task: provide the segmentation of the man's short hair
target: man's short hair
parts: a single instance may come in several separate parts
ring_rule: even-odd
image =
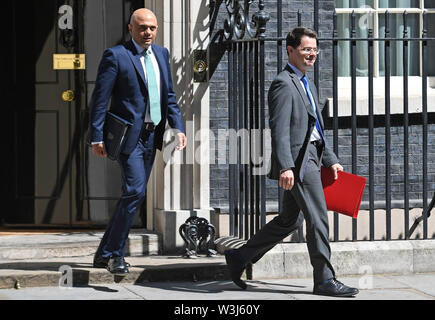
[[[298,27],[289,32],[286,38],[286,47],[290,46],[296,49],[301,43],[301,40],[303,36],[307,36],[311,38],[315,38],[318,43],[317,35],[316,31],[313,30],[305,27]]]

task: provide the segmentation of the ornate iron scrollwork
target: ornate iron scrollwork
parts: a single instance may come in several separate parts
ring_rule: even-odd
[[[194,216],[189,218],[188,218],[184,224],[180,226],[179,233],[185,243],[185,247],[183,251],[183,256],[189,258],[196,258],[198,253],[203,252],[209,257],[216,255],[217,252],[212,248],[214,245],[215,231],[215,227],[207,221],[207,219]]]
[[[65,30],[60,30],[60,42],[62,45],[64,47],[68,49],[74,47],[75,41],[74,31],[70,29],[63,29]]]
[[[260,0],[258,4],[258,11],[250,16],[251,6],[255,5],[255,0],[224,0],[229,17],[224,21],[224,36],[228,41],[234,38],[239,39],[243,39],[246,34],[251,38],[265,38],[266,25],[271,16],[264,10],[264,1]],[[240,3],[243,2],[243,5]]]

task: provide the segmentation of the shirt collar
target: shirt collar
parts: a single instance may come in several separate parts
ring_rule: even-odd
[[[293,70],[300,80],[301,79],[305,76],[299,69],[294,66],[289,62],[288,63],[288,64]]]
[[[141,53],[145,50],[142,47],[137,44],[133,38],[131,39],[138,53],[139,54],[143,54]],[[150,46],[149,46],[147,51],[151,54],[153,53],[152,51],[152,47]]]

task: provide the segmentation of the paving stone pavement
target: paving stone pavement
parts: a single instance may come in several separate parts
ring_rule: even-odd
[[[229,280],[218,281],[180,282],[146,282],[139,284],[124,283],[100,284],[90,284],[85,286],[71,287],[35,287],[19,289],[0,289],[0,300],[151,300],[180,301],[222,301],[235,300],[247,302],[251,301],[286,300],[337,300],[344,301],[367,300],[430,300],[435,301],[435,273],[427,273],[423,274],[395,275],[368,275],[356,277],[345,277],[338,279],[347,285],[359,288],[360,292],[356,297],[348,298],[338,298],[312,295],[312,279],[308,278],[291,279],[255,280],[248,281],[248,287],[246,291],[240,290]]]

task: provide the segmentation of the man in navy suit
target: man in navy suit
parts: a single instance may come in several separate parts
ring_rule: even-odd
[[[123,143],[118,161],[122,174],[122,194],[94,257],[94,267],[107,269],[114,274],[127,274],[129,265],[124,259],[126,242],[132,222],[138,207],[145,197],[147,184],[154,160],[156,148],[161,150],[166,122],[174,129],[178,130],[177,136],[178,142],[177,149],[182,150],[186,145],[186,138],[180,110],[172,84],[168,50],[153,43],[157,34],[158,26],[156,17],[152,11],[143,8],[135,11],[130,20],[129,29],[132,39],[124,44],[105,50],[99,66],[95,88],[92,96],[90,118],[90,137],[93,153],[98,156],[107,157],[103,140],[103,129],[108,105],[111,97],[110,111],[132,124],[128,131]]]

